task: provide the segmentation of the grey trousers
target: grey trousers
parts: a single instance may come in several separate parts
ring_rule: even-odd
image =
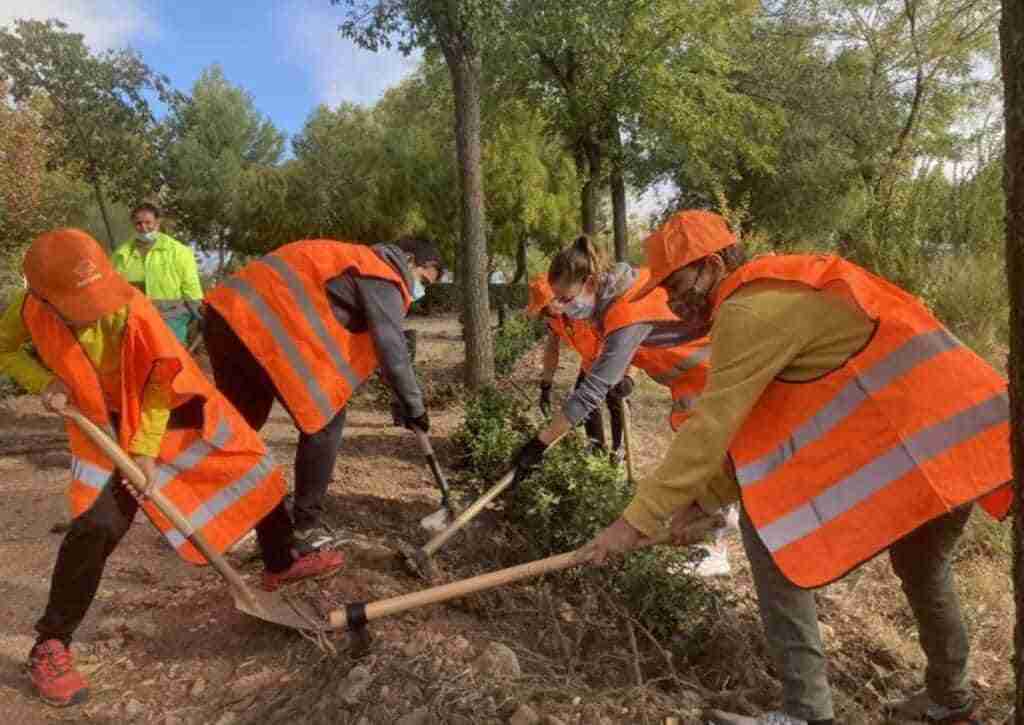
[[[967,505],[923,525],[888,548],[890,560],[916,620],[921,646],[927,658],[926,687],[932,701],[952,709],[967,708],[973,699],[966,680],[969,644],[952,575],[951,564],[956,547],[970,514],[971,506]],[[745,550],[750,561],[763,625],[783,688],[782,710],[788,715],[810,721],[833,718],[833,704],[826,672],[826,662],[820,635],[814,591],[796,587],[781,573],[744,510],[740,522]]]

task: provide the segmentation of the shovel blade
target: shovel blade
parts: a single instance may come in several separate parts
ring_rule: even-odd
[[[420,524],[424,529],[434,532],[440,532],[447,528],[450,522],[450,517],[447,509],[439,509],[439,510],[421,519]]]
[[[249,590],[249,597],[241,596],[235,591],[234,601],[237,610],[256,618],[292,629],[308,631],[324,631],[329,629],[329,624],[325,617],[310,604],[295,598],[285,598],[281,592],[260,592]]]

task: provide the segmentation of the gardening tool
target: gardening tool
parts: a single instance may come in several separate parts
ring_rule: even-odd
[[[431,471],[442,495],[442,508],[420,520],[420,524],[424,528],[431,531],[441,531],[447,526],[455,514],[451,503],[449,486],[431,445],[429,438],[425,432],[413,426],[414,432]]]
[[[566,553],[411,593],[369,603],[363,602],[350,603],[343,609],[334,610],[328,614],[329,626],[334,629],[348,629],[361,634],[365,642],[369,640],[365,626],[369,621],[397,614],[431,604],[439,603],[474,593],[491,589],[525,579],[569,568],[582,562],[582,549]],[[693,522],[687,529],[688,536],[694,540],[723,525],[723,518],[718,514]],[[669,539],[667,534],[652,541],[644,542],[644,546],[664,543]]]
[[[231,590],[236,609],[251,616],[283,626],[303,630],[319,630],[324,628],[323,616],[309,605],[284,599],[280,592],[258,592],[251,589],[237,572],[206,540],[202,533],[194,529],[190,523],[160,489],[147,490],[147,481],[145,475],[133,460],[98,426],[73,407],[64,407],[61,413],[74,422],[115,464],[124,473],[127,482],[136,493],[149,499],[174,526],[210,563],[225,580]]]
[[[513,467],[494,485],[461,513],[442,531],[429,540],[424,546],[416,548],[403,544],[399,544],[400,551],[408,568],[415,574],[429,581],[433,579],[436,573],[431,557],[453,536],[479,514],[488,504],[509,487],[514,479],[516,471]],[[549,450],[567,434],[563,433],[548,446]]]
[[[623,433],[623,439],[625,450],[625,458],[627,474],[627,480],[631,485],[635,485],[631,438],[631,406],[626,398],[621,399],[622,411]]]

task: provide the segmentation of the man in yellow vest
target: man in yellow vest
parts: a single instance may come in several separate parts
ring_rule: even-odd
[[[952,725],[972,722],[973,698],[967,682],[968,641],[950,568],[956,546],[976,499],[995,517],[1004,518],[1012,501],[1006,380],[951,335],[916,298],[841,258],[819,255],[768,256],[747,263],[722,217],[709,212],[685,210],[645,240],[652,280],[636,297],[662,286],[676,315],[695,325],[710,324],[711,368],[707,385],[655,473],[639,481],[634,499],[621,517],[586,546],[595,564],[661,534],[666,524],[681,544],[685,525],[740,498],[742,504],[741,529],[758,595],[763,625],[782,681],[782,710],[753,717],[711,709],[705,720],[720,725],[793,725],[832,723],[834,715],[813,592],[886,549],[915,617],[927,663],[925,691],[895,706],[901,713]]]
[[[114,266],[130,283],[149,297],[182,345],[187,343],[191,323],[200,318],[200,305],[203,295],[196,261],[192,249],[160,230],[160,211],[155,205],[144,202],[132,211],[132,221],[137,233],[133,238],[124,242],[114,250],[111,258]]]
[[[283,501],[286,482],[261,439],[204,376],[187,352],[176,342],[149,301],[116,273],[99,244],[80,229],[58,229],[37,237],[26,254],[24,271],[29,290],[20,293],[0,318],[0,373],[9,374],[29,392],[39,393],[45,406],[56,413],[66,400],[119,441],[144,472],[149,485],[158,487],[220,553],[255,526],[265,568],[262,584],[268,591],[301,579],[335,572],[345,561],[339,551],[304,552],[294,538],[292,522]],[[38,638],[29,655],[29,673],[36,692],[48,705],[65,706],[82,703],[89,697],[86,679],[75,669],[69,643],[97,593],[106,562],[142,508],[183,559],[198,565],[207,561],[143,496],[141,501],[129,492],[111,460],[71,422],[66,423],[72,458],[68,499],[73,520],[57,554],[46,609],[36,625]]]

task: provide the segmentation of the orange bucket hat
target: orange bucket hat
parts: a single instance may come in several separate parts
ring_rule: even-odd
[[[72,228],[62,228],[44,233],[34,240],[26,253],[24,261],[24,273],[31,291],[55,307],[66,320],[79,324],[89,324],[119,309],[130,301],[135,291],[115,270],[98,242],[84,231]]]
[[[723,217],[716,213],[700,210],[686,210],[674,214],[658,229],[646,238],[644,242],[651,279],[632,299],[637,299],[650,293],[675,271],[736,243],[736,238]]]
[[[529,299],[526,314],[531,317],[535,317],[539,315],[544,308],[554,300],[555,295],[548,281],[546,273],[535,276],[529,285]]]

